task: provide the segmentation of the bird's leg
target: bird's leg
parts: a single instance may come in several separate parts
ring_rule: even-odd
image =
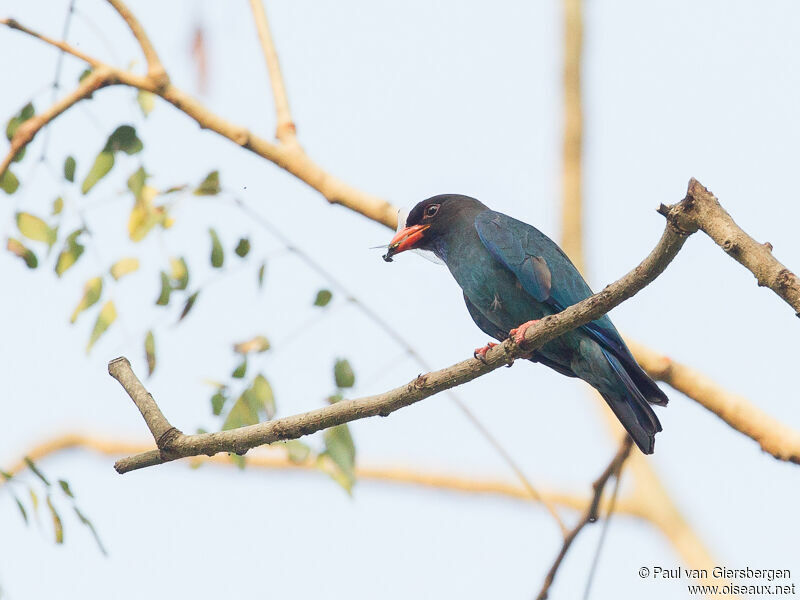
[[[492,348],[498,345],[498,343],[488,342],[486,346],[481,347],[474,350],[473,356],[477,359],[484,363],[486,362],[486,353]]]
[[[532,320],[522,324],[518,327],[509,331],[509,336],[513,338],[514,342],[519,345],[524,341],[526,330],[533,325],[539,322],[539,320]]]

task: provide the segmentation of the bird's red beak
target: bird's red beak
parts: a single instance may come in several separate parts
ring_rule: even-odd
[[[424,231],[428,229],[431,225],[414,225],[400,229],[392,239],[389,244],[387,253],[382,257],[388,262],[392,261],[391,257],[398,253],[414,248],[416,244],[423,238]]]

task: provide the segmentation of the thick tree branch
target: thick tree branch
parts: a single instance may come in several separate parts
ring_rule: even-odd
[[[548,597],[548,593],[557,572],[572,543],[586,525],[596,522],[598,518],[601,498],[607,483],[612,476],[619,479],[623,465],[630,453],[632,446],[632,439],[626,434],[618,451],[600,476],[593,484],[593,494],[592,499],[578,522],[567,535],[557,556],[546,576],[536,600],[544,600]]]
[[[690,183],[689,192],[692,201],[679,216],[678,225],[688,231],[700,229],[713,239],[726,253],[753,273],[757,280],[759,286],[768,287],[792,307],[800,318],[800,279],[776,259],[772,254],[772,245],[768,242],[761,245],[739,227],[727,212],[723,209],[714,195],[696,180],[692,179]]]
[[[398,409],[412,404],[446,389],[465,383],[507,364],[515,358],[539,347],[569,330],[598,318],[639,291],[657,277],[675,256],[685,241],[687,235],[673,224],[685,200],[671,208],[665,230],[655,249],[631,272],[599,293],[557,314],[546,317],[528,329],[521,348],[509,339],[489,351],[484,362],[472,358],[438,371],[422,375],[405,385],[382,394],[341,402],[306,413],[227,431],[193,435],[176,434],[161,442],[156,450],[118,461],[114,466],[121,473],[166,462],[181,457],[228,452],[242,454],[255,446],[296,438],[337,425],[376,415],[386,416]],[[141,411],[151,431],[163,429],[164,425],[153,412]],[[118,377],[120,382],[131,397],[141,396],[141,392],[130,377]],[[129,362],[118,359],[115,363],[117,369],[130,370]]]
[[[270,30],[269,24],[262,0],[250,0],[250,5],[269,75],[277,119],[276,138],[285,143],[296,143],[296,128],[292,119],[285,86],[277,54]]]

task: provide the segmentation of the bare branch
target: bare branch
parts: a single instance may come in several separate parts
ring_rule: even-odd
[[[15,132],[11,140],[8,152],[0,163],[0,176],[7,170],[15,155],[32,140],[37,133],[46,125],[62,113],[81,100],[88,98],[96,91],[108,84],[110,72],[104,66],[98,66],[80,82],[77,88],[43,112],[32,117],[21,124]]]
[[[244,148],[272,162],[301,180],[320,193],[332,204],[339,204],[392,229],[397,225],[397,209],[388,202],[378,197],[361,191],[327,172],[311,159],[298,144],[274,144],[258,136],[242,126],[238,126],[212,112],[187,93],[157,77],[141,76],[111,66],[85,55],[80,54],[68,45],[46,37],[5,18],[0,23],[19,30],[107,70],[107,78],[103,85],[121,84],[155,93],[195,120],[203,128],[211,130]],[[1,176],[5,169],[0,169]]]
[[[4,25],[12,29],[25,33],[74,56],[86,62],[93,67],[97,67],[102,63],[68,44],[62,41],[56,40],[45,35],[34,31],[22,25],[14,19],[8,18],[0,19],[0,25]]]
[[[546,317],[528,329],[521,348],[509,339],[487,352],[485,362],[472,358],[435,372],[420,376],[405,385],[379,395],[344,401],[306,413],[227,431],[193,435],[176,434],[163,441],[156,450],[118,461],[114,468],[120,473],[158,464],[181,457],[228,452],[242,454],[253,447],[281,440],[293,439],[324,429],[358,419],[379,415],[384,416],[444,390],[467,382],[507,364],[515,358],[539,347],[569,330],[600,317],[614,307],[635,294],[658,276],[675,256],[685,241],[687,235],[673,226],[674,215],[669,213],[667,226],[657,246],[644,261],[628,274],[599,293],[556,314]],[[117,368],[130,370],[129,362],[117,360]],[[671,209],[680,212],[681,203]]]
[[[612,476],[619,479],[622,467],[632,448],[632,439],[627,434],[623,440],[620,448],[601,475],[593,484],[593,494],[591,502],[584,512],[581,518],[571,531],[567,535],[557,556],[546,576],[541,589],[536,600],[545,600],[548,596],[548,592],[554,580],[556,574],[573,541],[586,525],[597,521],[602,494],[607,483]]]
[[[800,318],[800,279],[776,259],[772,254],[772,245],[768,242],[761,245],[739,227],[727,212],[723,209],[714,195],[696,180],[692,179],[689,185],[689,195],[693,200],[681,214],[678,225],[689,231],[700,229],[710,237],[729,255],[753,273],[757,280],[759,286],[768,287],[790,305]]]
[[[652,490],[660,486],[657,480],[646,480],[647,490],[637,490],[617,500],[614,509],[616,513],[635,517],[651,523],[666,537],[686,565],[692,568],[712,568],[714,563],[689,525],[669,507],[654,502],[661,492]],[[465,477],[456,474],[381,465],[362,465],[356,466],[356,475],[359,479],[403,485],[414,485],[429,489],[439,489],[468,494],[484,494],[530,503],[532,499],[526,489],[501,479]],[[149,446],[143,443],[79,433],[66,433],[33,445],[22,455],[36,462],[58,453],[75,449],[81,449],[113,457],[145,452]],[[285,450],[275,447],[266,447],[248,454],[247,463],[250,468],[321,473],[313,462],[297,463],[289,461]],[[586,496],[546,488],[541,495],[551,503],[578,511],[585,511],[592,499]],[[199,456],[190,458],[187,464],[196,465],[207,463],[222,466],[237,466],[229,455],[217,455],[212,457]],[[28,462],[21,458],[6,468],[6,472],[14,476],[29,468]],[[643,456],[635,452],[628,460],[628,468],[637,460],[645,461]],[[607,502],[601,501],[601,510],[606,513],[610,508]],[[4,484],[0,478],[0,488]]]
[[[275,46],[271,34],[269,24],[262,0],[250,0],[250,4],[269,75],[274,101],[277,119],[276,138],[285,143],[296,143],[296,128],[291,115],[286,91]]]
[[[562,222],[561,245],[563,249],[580,271],[584,272],[585,265],[582,244],[582,133],[583,119],[581,103],[581,60],[583,33],[582,0],[563,0],[564,20],[563,99],[564,105],[563,124],[562,173]]]
[[[723,420],[733,428],[756,441],[764,451],[778,459],[800,464],[800,433],[790,428],[767,414],[744,397],[730,392],[700,372],[658,353],[631,340],[626,340],[637,361],[649,375],[658,381],[662,381],[691,398]]]
[[[489,495],[528,503],[541,501],[531,497],[525,488],[500,478],[466,476],[422,469],[375,464],[358,464],[355,469],[356,478],[361,480],[413,486],[476,495]],[[72,450],[86,450],[105,456],[117,457],[147,451],[150,446],[146,443],[129,441],[82,433],[63,433],[30,446],[18,460],[3,469],[8,475],[15,476],[28,469],[30,464],[24,457],[28,458],[35,463],[60,453]],[[247,456],[247,469],[281,470],[322,473],[314,460],[296,462],[290,461],[284,448],[273,446],[257,449]],[[549,488],[542,491],[542,498],[553,504],[570,510],[584,511],[592,500],[587,496]],[[616,503],[615,512],[648,521],[647,508],[636,506],[626,498]],[[191,458],[187,463],[196,466],[207,463],[221,466],[240,467],[229,455],[221,454],[212,457],[200,456]],[[0,478],[0,489],[7,480]]]
[[[165,69],[155,49],[141,24],[135,16],[127,7],[122,0],[107,0],[127,24],[140,46],[145,58],[148,67],[147,76],[160,86],[167,84],[169,80]]]
[[[109,374],[118,381],[132,399],[139,410],[159,448],[165,446],[170,438],[183,435],[180,431],[170,425],[153,398],[133,372],[129,362],[124,356],[111,361],[108,366]]]

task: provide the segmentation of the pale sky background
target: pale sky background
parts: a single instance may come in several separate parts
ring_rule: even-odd
[[[398,329],[430,363],[440,368],[462,359],[487,340],[470,320],[456,285],[444,269],[410,255],[387,265],[371,247],[388,241],[389,230],[324,202],[320,195],[273,165],[206,131],[163,101],[143,120],[131,89],[114,87],[66,113],[53,125],[47,156],[59,170],[66,154],[76,155],[80,181],[110,132],[122,122],[136,125],[146,151],[118,159],[116,168],[87,198],[35,166],[44,137],[37,138],[24,162],[13,167],[23,184],[14,196],[0,195],[3,234],[15,236],[14,211],[47,214],[56,194],[67,198],[63,233],[73,230],[82,209],[95,235],[81,261],[57,282],[50,260],[33,273],[7,252],[0,253],[4,284],[1,359],[4,386],[0,459],[7,466],[33,443],[72,429],[120,439],[147,440],[145,425],[122,389],[106,373],[106,361],[124,353],[143,376],[142,336],[155,324],[160,364],[147,385],[172,423],[186,431],[216,427],[203,378],[225,379],[237,362],[229,345],[260,333],[269,336],[274,348],[253,363],[273,382],[281,417],[320,406],[333,387],[331,369],[335,357],[349,357],[358,375],[352,397],[383,391],[414,378],[421,369],[339,294],[323,317],[310,305],[317,289],[328,286],[258,225],[226,203],[236,196],[263,215]],[[169,464],[119,477],[108,459],[75,450],[42,462],[46,475],[67,478],[110,552],[105,559],[62,501],[66,542],[54,546],[48,517],[26,528],[9,494],[0,489],[0,583],[4,598],[138,598],[173,594],[246,598],[529,598],[535,594],[561,543],[553,521],[542,508],[510,500],[359,482],[351,499],[325,476]],[[561,4],[557,2],[293,2],[267,2],[300,139],[311,156],[338,177],[403,206],[437,193],[465,192],[558,238],[561,108]],[[681,199],[691,175],[709,187],[746,232],[773,244],[776,257],[799,270],[797,163],[800,134],[800,6],[794,2],[672,2],[588,2],[585,23],[585,187],[588,279],[597,290],[635,266],[655,244],[665,224],[654,208]],[[628,335],[700,370],[797,430],[800,426],[796,377],[800,324],[789,307],[699,233],[654,284],[612,312],[613,321]],[[665,387],[672,403],[657,412],[664,426],[651,460],[665,485],[721,566],[789,569],[800,584],[798,467],[777,461],[692,401]],[[519,363],[456,390],[504,444],[536,485],[586,493],[615,450],[597,404],[584,385],[537,366]],[[271,96],[247,2],[131,1],[177,86],[198,94],[189,48],[196,23],[207,30],[211,86],[203,101],[213,110],[270,138],[275,127]],[[360,461],[513,479],[507,467],[443,395],[382,418],[352,424]],[[632,518],[614,518],[591,597],[685,598],[687,581],[640,580],[638,567],[680,565],[670,546],[656,529]],[[124,181],[143,161],[156,187],[198,182],[215,167],[227,192],[219,201],[184,195],[177,200],[174,229],[133,245],[124,231],[131,200]],[[48,104],[57,51],[2,27],[0,114],[4,122],[32,97],[39,111]],[[120,66],[142,59],[124,23],[100,0],[78,0],[69,40],[85,51]],[[131,253],[142,258],[143,268],[110,289],[121,317],[87,358],[83,352],[95,314],[67,323],[85,281]],[[155,307],[159,273],[170,253],[188,256],[193,286],[216,277],[185,321],[173,327],[181,306]],[[576,598],[582,593],[601,527],[583,532],[559,573],[551,598]],[[67,0],[3,0],[0,13],[57,38],[68,6]],[[228,251],[229,274],[219,278],[208,265],[208,226],[216,226]],[[231,249],[240,235],[249,234],[254,248],[241,269]],[[73,86],[84,65],[68,57],[61,76],[65,91]],[[264,291],[255,289],[255,272],[262,257],[269,261]]]

